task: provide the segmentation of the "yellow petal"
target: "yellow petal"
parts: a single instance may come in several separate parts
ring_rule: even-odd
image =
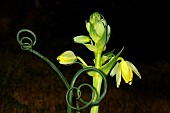
[[[131,68],[129,68],[129,80],[128,84],[131,85],[132,83],[133,77],[133,73]]]
[[[121,67],[122,76],[126,83],[128,83],[129,82],[131,78],[129,73],[129,71],[130,73],[129,68],[127,64],[123,59],[120,63]]]

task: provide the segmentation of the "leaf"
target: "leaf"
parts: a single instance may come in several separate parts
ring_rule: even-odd
[[[114,48],[113,50],[102,55],[108,56],[112,56],[112,55],[116,56],[112,53],[116,50]]]
[[[101,70],[107,75],[108,75],[108,74],[113,66],[114,66],[117,61],[117,60],[119,56],[122,52],[124,48],[124,46],[119,53],[115,56],[110,59],[109,62],[102,66]]]
[[[101,59],[102,65],[108,61],[108,60],[114,56],[115,56],[113,53],[114,50],[111,51],[107,53],[103,54]]]

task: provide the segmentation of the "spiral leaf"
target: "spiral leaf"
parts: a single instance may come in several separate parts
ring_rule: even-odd
[[[67,91],[66,96],[66,100],[68,105],[73,109],[78,110],[78,111],[83,109],[89,106],[89,105],[94,106],[94,105],[98,105],[103,98],[105,97],[107,90],[107,82],[105,74],[101,71],[95,68],[91,67],[87,67],[87,68],[80,69],[74,76],[70,85],[70,89]],[[86,71],[95,71],[99,73],[102,77],[104,82],[104,89],[102,95],[99,97],[99,95],[97,95],[98,97],[98,98],[96,101],[92,101],[94,100],[94,95],[96,94],[98,94],[95,88],[89,84],[85,83],[82,84],[78,87],[74,87],[74,85],[78,77],[84,72]],[[84,101],[81,97],[81,88],[84,86],[88,86],[92,91],[92,97],[90,101],[88,102]],[[77,90],[77,97],[76,99],[81,101],[84,105],[85,106],[79,107],[74,107],[72,104],[73,94],[73,90],[77,89],[75,90]]]
[[[21,49],[26,50],[31,50],[34,45],[36,44],[36,39],[37,41],[36,36],[31,30],[27,29],[23,29],[21,30],[17,33],[17,40],[20,45],[21,45]],[[27,32],[30,33],[33,37],[33,41],[32,38],[28,37],[22,37],[20,38],[21,33],[25,33],[23,32]]]
[[[66,99],[67,103],[71,108],[79,111],[89,106],[89,104],[90,106],[93,100],[95,92],[97,95],[97,92],[94,87],[89,84],[85,83],[84,83],[82,84],[77,88],[78,87],[73,87],[68,90],[66,95]],[[73,92],[74,89],[78,90],[77,91],[77,98],[75,99],[79,100],[84,104],[86,104],[84,106],[80,107],[73,107],[69,101],[68,102],[69,95],[72,91]],[[90,101],[88,102],[84,101],[81,97],[81,87],[83,87],[84,86],[88,86],[92,91],[92,97]]]
[[[89,106],[89,105],[94,106],[94,105],[98,105],[101,100],[105,97],[107,90],[107,82],[105,74],[101,71],[95,68],[91,67],[84,68],[79,70],[74,76],[70,85],[68,83],[65,77],[64,76],[56,66],[48,59],[44,56],[38,52],[32,49],[32,48],[36,43],[36,36],[31,30],[27,29],[21,29],[17,34],[17,40],[20,45],[22,50],[28,50],[42,59],[48,64],[50,65],[52,69],[56,72],[64,83],[66,87],[68,90],[66,95],[67,105],[68,103],[67,112],[70,113],[73,111],[70,109],[75,109],[76,111],[76,113],[80,113],[79,111]],[[79,75],[80,77],[81,73],[85,72],[86,71],[95,71],[99,73],[102,77],[104,82],[104,89],[102,94],[99,98],[99,96],[96,89],[91,85],[86,83],[81,84],[79,87],[74,87],[75,82]],[[81,97],[81,88],[85,86],[86,86],[90,88],[92,92],[92,97],[90,101],[88,102],[84,101]],[[77,101],[76,103],[76,107],[72,106],[73,96],[73,90],[77,90],[77,98],[75,98],[84,104],[84,106],[80,107],[79,106]],[[31,38],[27,36],[21,36],[21,33],[25,33],[23,32],[30,33],[33,37]],[[94,100],[94,96],[97,95],[98,98],[95,102]]]

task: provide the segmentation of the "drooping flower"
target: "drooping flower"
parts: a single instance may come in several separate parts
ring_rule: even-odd
[[[127,61],[126,62],[123,58],[119,57],[118,60],[120,60],[120,64],[118,61],[117,63],[111,71],[110,76],[114,77],[112,76],[116,75],[116,82],[117,88],[119,88],[121,81],[121,75],[124,80],[126,84],[127,82],[130,86],[132,84],[133,76],[133,71],[141,80],[141,76],[137,69],[131,62]]]

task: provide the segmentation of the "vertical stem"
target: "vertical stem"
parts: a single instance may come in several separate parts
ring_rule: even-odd
[[[99,97],[100,95],[100,93],[102,81],[102,77],[97,73],[95,73],[95,75],[93,77],[93,84],[94,88],[96,88],[98,95]],[[102,52],[97,52],[99,51],[95,52],[95,67],[98,69],[102,68],[101,67],[101,56]],[[99,105],[95,105],[97,106],[92,106],[90,113],[98,113]],[[94,101],[98,99],[96,94],[94,97]]]
[[[98,94],[99,97],[100,95],[100,93],[102,81],[102,77],[98,76],[94,77],[93,78],[93,85],[96,89]],[[97,106],[92,106],[91,111],[90,113],[98,113],[99,105],[95,105]],[[94,101],[97,100],[97,95],[95,95],[94,100]]]

